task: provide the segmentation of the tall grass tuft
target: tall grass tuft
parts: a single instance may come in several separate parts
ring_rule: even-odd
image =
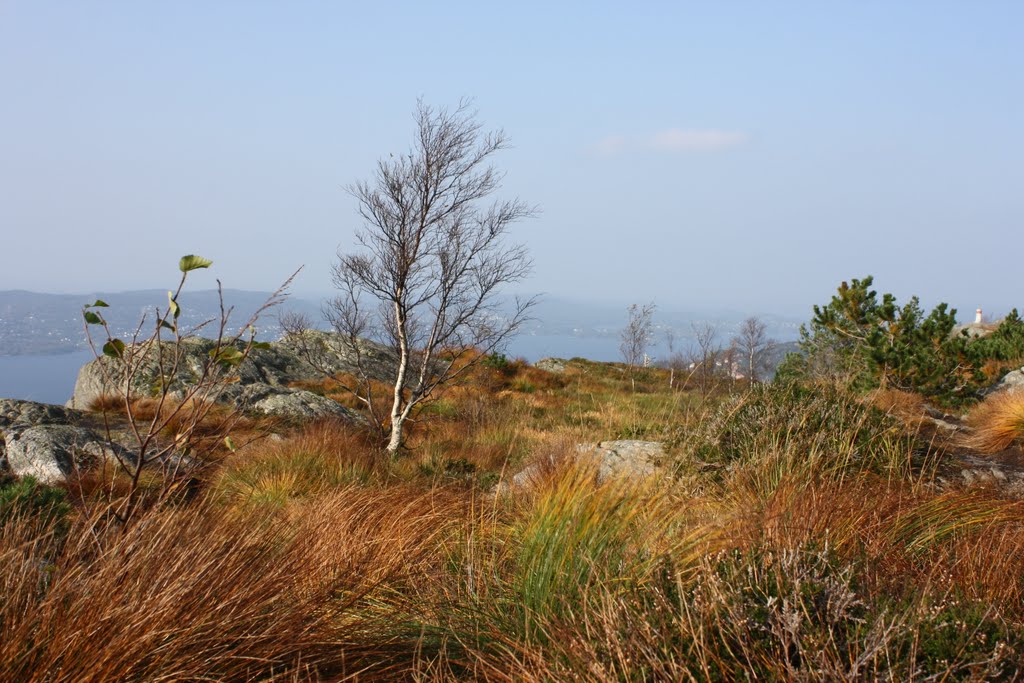
[[[981,403],[971,410],[968,421],[973,430],[964,440],[965,444],[983,453],[997,453],[1017,444],[1024,442],[1024,392],[1016,391],[1002,391],[989,396]]]
[[[741,467],[750,464],[767,476],[771,487],[784,474],[795,469],[812,469],[820,475],[839,477],[854,471],[872,471],[891,476],[909,475],[915,453],[929,451],[929,444],[919,442],[915,433],[908,433],[901,421],[865,403],[855,395],[827,386],[771,385],[756,385],[750,391],[724,403],[694,431],[681,434],[678,439],[686,455],[700,462]]]
[[[495,680],[504,680],[492,663],[531,660],[526,650],[550,648],[559,624],[601,609],[603,603],[613,597],[645,591],[666,575],[679,576],[692,572],[703,555],[717,543],[717,529],[687,522],[692,513],[668,489],[653,482],[595,481],[595,470],[588,464],[564,460],[538,477],[531,492],[497,500],[489,513],[480,516],[459,563],[462,575],[457,593],[446,589],[442,602],[435,607],[430,628],[450,635],[449,640],[460,644],[458,659],[476,676],[496,676]]]
[[[442,491],[419,491],[402,486],[384,491],[364,488],[340,490],[295,513],[289,520],[271,519],[257,512],[227,511],[220,507],[202,506],[148,512],[122,533],[106,533],[96,520],[79,520],[63,546],[55,541],[53,524],[30,516],[0,527],[0,619],[4,636],[0,641],[0,680],[35,682],[77,682],[127,680],[297,680],[312,672],[335,681],[358,675],[359,680],[393,680],[412,669],[421,649],[416,631],[407,630],[382,598],[437,570],[438,551],[449,528],[461,518],[462,501]]]
[[[291,502],[309,498],[349,484],[366,484],[378,479],[381,475],[382,459],[377,458],[366,436],[343,424],[328,421],[310,425],[287,439],[262,443],[241,450],[227,460],[214,484],[214,493],[221,499],[237,504],[282,508]]]
[[[73,529],[67,546],[59,551],[51,547],[15,545],[11,536],[4,536],[4,583],[20,576],[19,584],[2,601],[4,636],[0,643],[0,668],[6,681],[194,680],[214,677],[239,680],[271,675],[303,660],[315,661],[324,655],[317,631],[324,618],[315,603],[328,598],[327,584],[310,593],[297,592],[293,577],[318,573],[309,559],[294,551],[295,535],[254,518],[227,519],[200,507],[144,515],[125,532],[97,542],[86,522]]]

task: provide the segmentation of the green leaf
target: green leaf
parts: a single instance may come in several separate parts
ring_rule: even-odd
[[[233,346],[227,346],[220,349],[213,349],[208,353],[212,358],[226,368],[239,364],[244,358],[244,354],[237,348]]]
[[[175,331],[176,327],[165,320],[161,320],[159,325],[163,328],[170,329],[168,330]]]
[[[108,307],[107,303],[99,299],[97,299],[94,303],[86,305],[85,308],[102,307]]]
[[[93,312],[89,311],[84,311],[83,313],[85,320],[87,324],[98,325],[104,322],[101,316]]]
[[[172,292],[168,291],[169,310],[170,310],[175,320],[180,316],[181,311],[179,306],[176,301]]]
[[[103,346],[102,350],[105,355],[112,358],[123,358],[125,347],[124,342],[119,339],[111,339]]]
[[[207,268],[212,265],[212,261],[196,255],[186,255],[181,258],[179,264],[179,268],[181,272],[186,273],[193,270],[203,268]]]
[[[230,436],[226,436],[224,439],[224,444],[232,453],[236,451],[236,447],[232,440]]]

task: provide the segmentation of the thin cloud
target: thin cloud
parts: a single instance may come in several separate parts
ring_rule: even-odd
[[[599,154],[606,156],[610,156],[622,151],[629,146],[629,140],[624,136],[608,136],[599,141],[594,147]]]
[[[698,151],[723,149],[743,144],[749,138],[745,132],[716,129],[685,129],[673,128],[656,133],[649,139],[650,146],[656,149],[672,151]]]
[[[749,135],[742,131],[719,129],[693,129],[671,128],[650,135],[638,136],[611,135],[602,139],[591,147],[601,156],[613,156],[627,151],[644,149],[676,153],[714,151],[739,146],[748,141]]]

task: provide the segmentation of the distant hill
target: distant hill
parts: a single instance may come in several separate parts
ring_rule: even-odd
[[[773,378],[778,367],[790,353],[800,353],[798,342],[794,341],[790,341],[774,344],[764,352],[763,362],[764,366],[768,371],[768,376]]]
[[[165,308],[167,304],[167,291],[154,289],[119,292],[97,292],[81,294],[51,294],[17,290],[0,290],[0,355],[39,355],[63,353],[86,348],[82,314],[82,306],[101,298],[110,306],[102,312],[117,336],[130,336],[145,315],[151,321],[156,307]],[[184,291],[178,299],[183,311],[181,320],[190,327],[219,316],[220,307],[217,290]],[[224,290],[224,304],[235,308],[229,321],[234,324],[232,333],[245,323],[269,296],[268,292]],[[259,338],[270,340],[281,336],[275,311],[271,311],[258,324]],[[308,312],[319,318],[319,303],[290,297],[286,308]]]
[[[539,334],[618,338],[627,320],[627,306],[593,302],[576,301],[545,295],[532,312],[537,322],[527,329]],[[716,329],[719,342],[725,344],[737,332],[742,321],[751,316],[750,312],[726,311],[677,311],[659,306],[653,317],[655,332],[654,344],[658,346],[663,340],[665,330],[672,330],[680,341],[692,337],[693,327],[710,325]],[[768,337],[781,341],[789,341],[797,338],[800,326],[804,321],[796,318],[768,313],[756,313],[756,317],[766,324]]]
[[[103,313],[117,336],[130,336],[145,314],[151,319],[155,307],[165,308],[167,304],[167,290],[150,289],[119,292],[97,292],[77,294],[50,294],[19,290],[0,291],[0,356],[59,354],[86,348],[81,307],[99,298],[111,305]],[[607,361],[616,358],[617,339],[627,319],[626,306],[595,302],[579,302],[545,295],[533,311],[534,320],[522,329],[522,336],[543,335],[554,337],[604,340],[611,351]],[[677,349],[687,348],[695,326],[711,325],[716,329],[718,342],[725,347],[748,314],[736,312],[682,312],[659,309],[655,313],[652,355],[664,355],[665,334],[669,329],[675,334]],[[192,326],[220,315],[216,290],[184,291],[180,298],[184,324]],[[225,304],[236,308],[231,318],[236,331],[268,297],[268,291],[224,290]],[[767,326],[767,336],[781,342],[796,339],[800,320],[768,314],[758,316]],[[321,320],[320,302],[309,298],[288,298],[284,308],[306,313],[315,321]],[[273,310],[258,326],[260,339],[272,341],[282,334]]]

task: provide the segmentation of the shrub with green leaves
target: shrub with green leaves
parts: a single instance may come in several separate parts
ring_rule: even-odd
[[[64,526],[64,520],[72,509],[66,501],[66,494],[64,490],[44,485],[30,475],[21,478],[0,482],[0,524],[17,514],[39,515],[45,519],[58,522],[60,526]]]
[[[964,334],[955,334],[956,310],[942,302],[926,315],[915,296],[901,307],[893,294],[885,293],[880,296],[872,287],[873,277],[842,283],[828,304],[814,307],[814,315],[808,326],[801,327],[800,354],[792,354],[780,368],[777,379],[830,379],[859,390],[887,388],[918,392],[939,403],[956,406],[974,400],[985,379],[979,368],[991,352]]]
[[[506,355],[502,353],[494,352],[484,357],[481,362],[483,366],[504,372],[509,370],[511,365],[509,360]]]
[[[1024,358],[1024,323],[1017,310],[1013,309],[991,333],[974,341],[970,345],[970,351],[978,362],[983,362],[988,360],[1005,361],[1015,361]]]

